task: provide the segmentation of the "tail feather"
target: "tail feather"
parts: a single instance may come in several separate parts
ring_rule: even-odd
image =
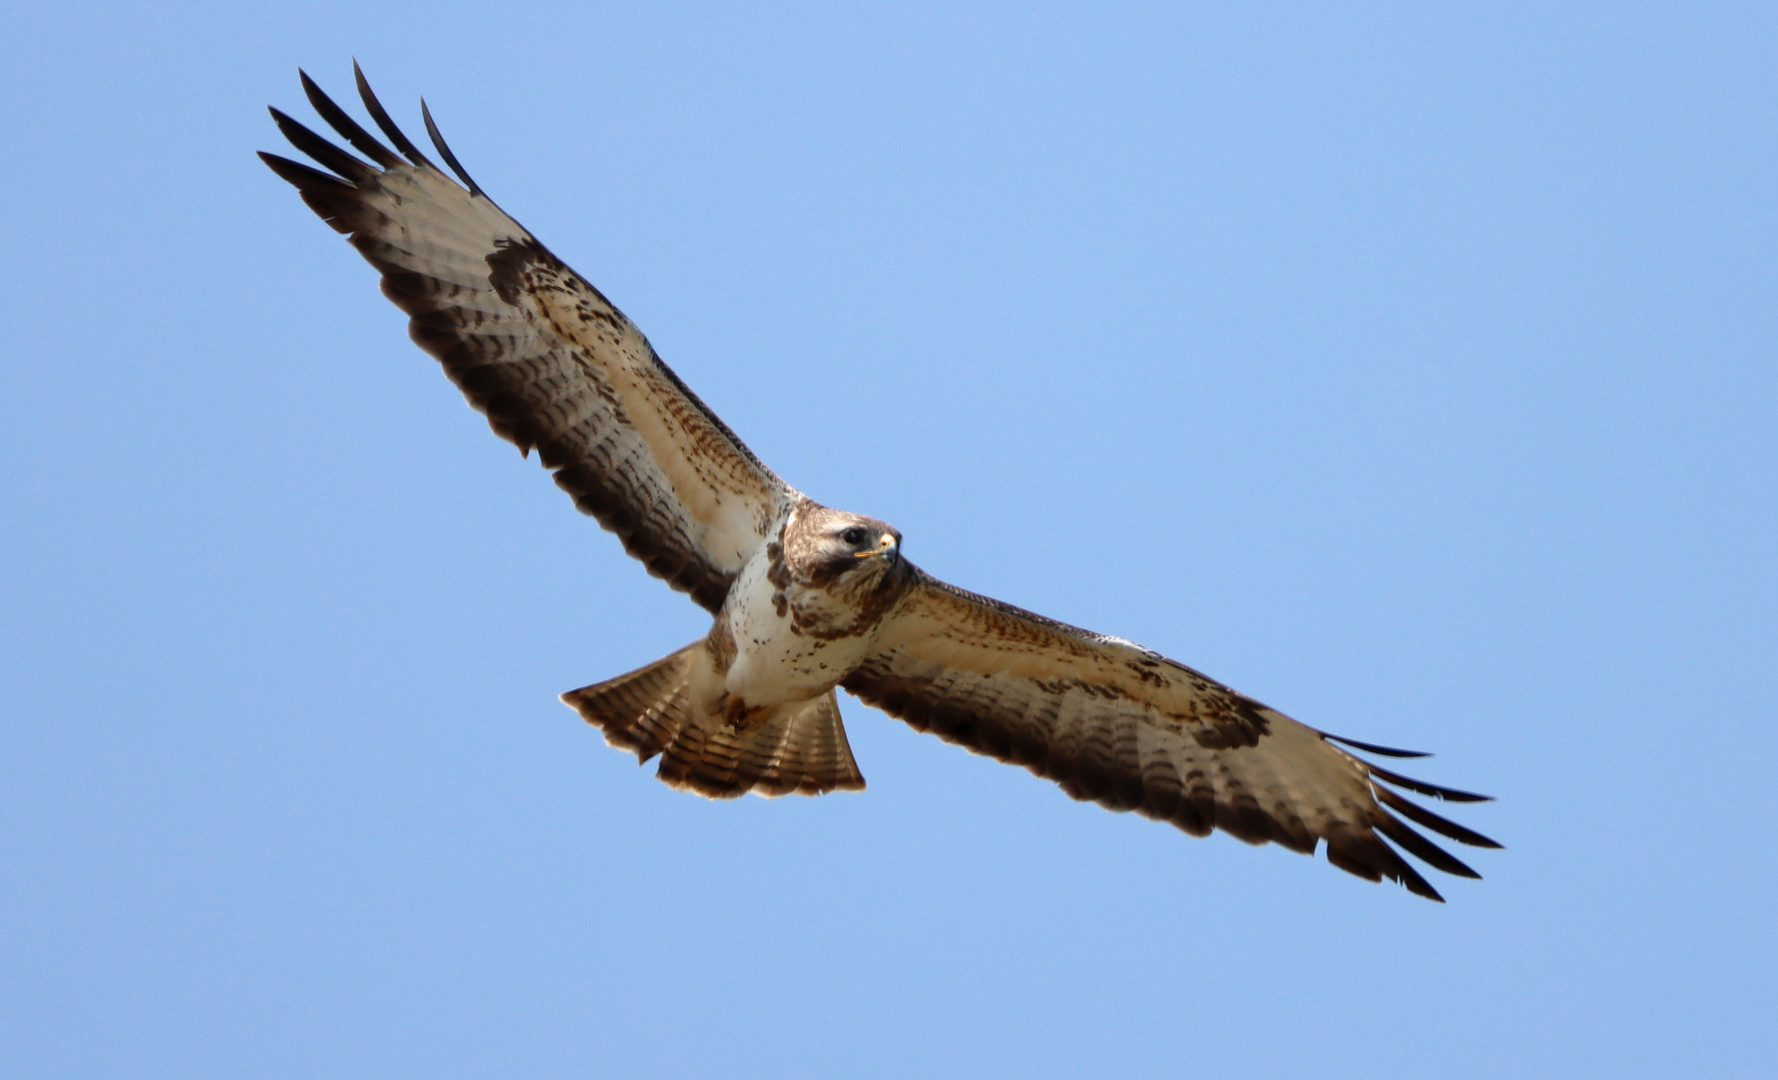
[[[658,775],[664,782],[715,798],[730,798],[751,791],[771,798],[793,793],[814,795],[836,790],[862,790],[865,786],[846,740],[835,695],[831,692],[779,714],[756,729],[739,733],[719,721],[710,727],[687,727],[665,751]]]
[[[733,798],[750,791],[769,797],[793,793],[818,794],[836,790],[862,790],[865,785],[849,749],[834,692],[785,708],[758,727],[738,732],[722,717],[701,706],[694,688],[708,657],[702,640],[636,671],[561,695],[562,700],[602,732],[608,745],[636,753],[640,762],[661,754],[657,777],[667,784],[715,798]]]
[[[703,647],[700,641],[649,665],[607,681],[564,693],[560,699],[580,714],[587,722],[600,729],[608,745],[637,753],[638,761],[644,763],[670,745],[684,726],[690,714],[690,680],[695,650]]]

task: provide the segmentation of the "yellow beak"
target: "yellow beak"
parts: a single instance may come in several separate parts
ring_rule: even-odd
[[[855,553],[855,558],[868,558],[882,556],[895,549],[896,543],[895,538],[889,534],[884,534],[880,539],[878,547],[872,550]]]

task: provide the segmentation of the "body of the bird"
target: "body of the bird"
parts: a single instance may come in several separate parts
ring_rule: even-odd
[[[793,701],[805,701],[832,690],[861,664],[874,643],[878,623],[911,581],[900,558],[898,534],[883,522],[801,500],[791,505],[780,530],[745,563],[716,619],[711,639],[727,639],[726,711],[735,716]]]

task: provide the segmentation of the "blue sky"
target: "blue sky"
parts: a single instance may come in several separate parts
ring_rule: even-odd
[[[1775,570],[1778,566],[1774,13],[1763,5],[930,5],[623,8],[438,4],[43,6],[14,13],[0,52],[7,278],[0,483],[0,1070],[19,1076],[1248,1076],[1758,1076],[1777,1052]],[[649,577],[475,415],[407,337],[367,267],[251,155],[281,146],[263,106],[307,116],[295,68],[347,98],[352,55],[412,132],[422,92],[467,168],[493,197],[628,311],[673,366],[779,473],[816,498],[895,522],[914,561],[954,583],[1162,650],[1322,729],[1438,753],[1419,774],[1500,797],[1455,816],[1506,844],[1436,906],[1302,857],[1107,813],[843,700],[866,794],[717,804],[667,790],[560,706],[554,695],[655,659],[704,632],[702,613]]]

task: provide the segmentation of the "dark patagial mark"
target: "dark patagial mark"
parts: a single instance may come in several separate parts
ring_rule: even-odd
[[[496,242],[496,250],[485,257],[490,269],[490,283],[502,300],[520,308],[530,285],[525,272],[533,265],[542,265],[554,270],[566,269],[550,252],[535,240],[512,238],[504,238]]]

